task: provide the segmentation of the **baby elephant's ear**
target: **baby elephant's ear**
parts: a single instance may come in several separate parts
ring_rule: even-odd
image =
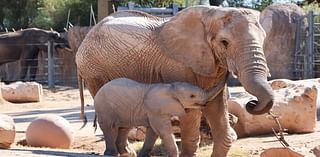
[[[185,115],[185,111],[182,105],[182,104],[173,97],[168,93],[159,92],[151,91],[149,92],[148,92],[144,99],[144,104],[147,110],[153,114],[157,114],[175,116],[181,116]]]

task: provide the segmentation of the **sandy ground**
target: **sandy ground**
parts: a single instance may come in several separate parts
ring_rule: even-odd
[[[16,130],[18,131],[15,142],[17,142],[25,137],[25,131],[32,120],[43,114],[57,114],[67,119],[73,125],[75,139],[71,149],[54,149],[22,146],[15,143],[13,144],[11,149],[6,150],[0,149],[0,157],[19,156],[29,157],[33,156],[37,157],[48,156],[72,156],[76,157],[101,155],[104,150],[104,143],[102,137],[102,133],[99,129],[95,133],[92,124],[94,113],[92,99],[87,90],[85,90],[85,100],[87,105],[85,110],[88,117],[89,122],[86,127],[80,130],[83,122],[79,119],[80,103],[78,89],[67,87],[58,87],[54,90],[44,90],[43,102],[39,103],[6,104],[0,105],[0,113],[8,114],[14,118],[16,125]],[[229,153],[229,156],[258,156],[265,149],[273,147],[283,147],[272,134],[263,136],[239,139],[233,145]],[[320,145],[320,123],[318,120],[317,130],[315,133],[307,134],[303,134],[285,135],[285,138],[289,144],[299,151],[302,151],[306,154],[311,156],[310,150],[315,146]],[[212,145],[202,145],[198,152],[200,157],[210,156]],[[137,149],[142,146],[140,141],[137,145],[134,141],[135,148]],[[161,153],[154,151],[155,156],[161,156]]]

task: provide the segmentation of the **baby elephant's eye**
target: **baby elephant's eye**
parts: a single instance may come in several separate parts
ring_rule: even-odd
[[[192,95],[191,93],[190,98],[195,98],[196,97],[193,93]]]

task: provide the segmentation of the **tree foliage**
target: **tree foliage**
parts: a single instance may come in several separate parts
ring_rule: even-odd
[[[62,31],[66,24],[68,12],[69,8],[71,10],[70,15],[70,22],[74,24],[81,25],[88,25],[90,16],[90,5],[92,5],[94,11],[96,11],[97,5],[97,0],[0,0],[0,31],[4,31],[6,28],[10,29],[12,28],[17,29],[31,27],[35,27],[39,28],[48,29],[52,28],[57,30]]]
[[[0,31],[4,31],[6,27],[10,30],[12,28],[16,29],[31,27],[36,27],[46,29],[52,28],[61,32],[66,25],[68,15],[68,11],[70,8],[70,22],[75,25],[81,25],[79,26],[89,25],[90,17],[90,5],[92,5],[96,15],[97,9],[97,0],[0,0]],[[203,4],[208,4],[218,6],[220,5],[232,7],[243,7],[255,9],[260,11],[275,1],[272,0],[110,0],[125,7],[129,1],[133,2],[139,7],[169,7],[172,3],[176,3],[182,7]],[[318,10],[319,6],[318,0],[305,0],[304,7],[306,9]],[[299,0],[291,0],[295,2]]]

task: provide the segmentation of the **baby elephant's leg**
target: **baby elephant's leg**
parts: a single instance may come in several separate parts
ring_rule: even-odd
[[[100,124],[99,125],[103,133],[105,140],[106,149],[104,153],[104,155],[117,156],[118,154],[113,133],[112,124],[105,123],[101,122],[98,123]],[[98,120],[99,121],[99,118]]]
[[[138,155],[138,157],[149,157],[152,155],[150,154],[156,141],[158,137],[158,136],[153,130],[151,127],[147,127],[146,134],[143,146]]]
[[[130,128],[120,127],[119,127],[118,131],[118,135],[116,140],[116,144],[118,151],[119,152],[121,157],[128,156],[128,157],[132,156],[136,156],[136,152],[131,148],[129,147],[128,140],[128,134],[130,130]]]
[[[163,143],[169,157],[178,157],[178,149],[174,139],[174,135],[173,134],[163,133],[160,132],[160,138],[162,139],[162,143]]]
[[[150,124],[154,132],[158,133],[166,150],[168,156],[171,157],[178,157],[178,149],[176,144],[174,138],[171,122],[170,116],[166,117],[150,116],[149,118]]]

